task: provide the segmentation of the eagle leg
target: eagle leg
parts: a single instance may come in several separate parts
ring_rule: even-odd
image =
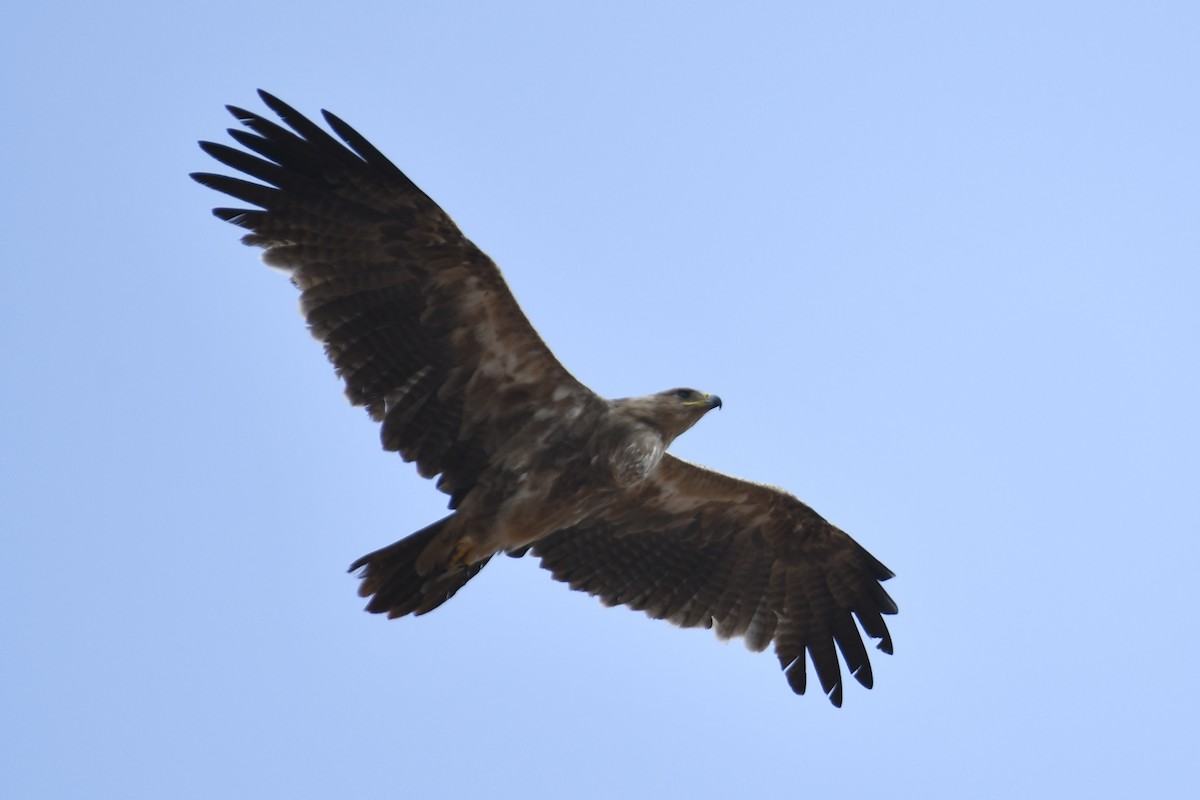
[[[473,562],[473,556],[476,549],[474,541],[468,538],[463,538],[456,543],[452,552],[451,552],[447,566],[447,570],[451,570],[460,566],[467,567]]]

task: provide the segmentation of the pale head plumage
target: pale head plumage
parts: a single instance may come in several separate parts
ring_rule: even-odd
[[[665,444],[669,445],[673,440],[696,424],[709,410],[722,407],[721,397],[687,388],[677,388],[645,396],[616,399],[612,401],[614,408],[657,429],[663,436]]]

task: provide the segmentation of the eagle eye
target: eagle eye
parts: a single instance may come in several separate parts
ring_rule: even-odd
[[[674,391],[674,395],[678,398],[682,400],[687,400],[692,398],[695,394],[692,390],[686,389],[678,389]]]

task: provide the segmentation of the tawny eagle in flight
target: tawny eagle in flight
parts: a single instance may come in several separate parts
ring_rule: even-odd
[[[287,128],[238,107],[228,109],[247,128],[228,131],[247,151],[205,141],[200,146],[214,158],[260,182],[198,172],[193,179],[256,208],[215,208],[215,216],[248,230],[244,243],[265,249],[265,262],[286,271],[301,292],[301,311],[345,384],[347,397],[380,423],[383,448],[397,452],[450,496],[451,515],[355,562],[368,610],[393,617],[429,612],[450,598],[497,553],[537,556],[554,577],[611,605],[622,604],[681,626],[714,628],[720,638],[741,637],[754,652],[772,644],[793,691],[806,689],[806,652],[826,696],[840,706],[844,689],[837,651],[860,684],[872,687],[872,666],[855,622],[889,654],[893,645],[883,617],[898,609],[880,583],[894,574],[856,542],[789,493],[684,462],[666,453],[671,442],[721,402],[717,396],[683,388],[632,398],[605,400],[580,383],[558,362],[518,307],[495,264],[459,231],[448,215],[361,135],[333,114],[323,113],[340,142],[277,98],[259,93]]]

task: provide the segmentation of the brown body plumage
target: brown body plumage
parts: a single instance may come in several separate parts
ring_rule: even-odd
[[[880,584],[893,574],[852,539],[788,493],[685,463],[665,453],[669,444],[721,401],[687,388],[647,396],[607,401],[579,383],[560,365],[522,314],[494,263],[466,239],[443,211],[358,133],[327,111],[324,116],[342,143],[271,95],[259,94],[292,130],[238,108],[229,109],[251,132],[231,128],[230,135],[257,156],[224,145],[201,142],[207,154],[263,183],[198,172],[195,180],[259,208],[213,210],[217,216],[251,231],[243,241],[264,248],[267,263],[286,270],[301,293],[301,311],[346,385],[346,396],[380,422],[383,447],[398,452],[450,496],[451,515],[354,563],[370,611],[396,616],[430,611],[452,596],[498,552],[520,555],[531,551],[556,578],[612,604],[623,604],[684,627],[713,627],[722,638],[741,636],[752,650],[773,645],[794,691],[806,689],[805,652],[812,661],[823,690],[837,706],[843,699],[837,648],[857,681],[870,688],[873,680],[867,653],[854,620],[890,654],[893,646],[883,617],[897,608]]]

